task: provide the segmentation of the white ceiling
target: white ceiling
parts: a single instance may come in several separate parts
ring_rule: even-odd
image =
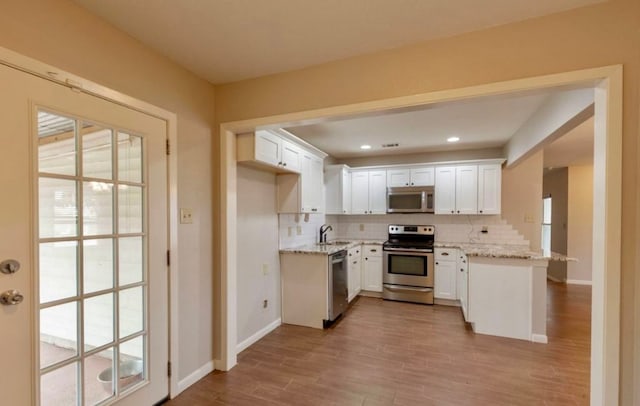
[[[592,117],[576,127],[572,130],[544,148],[544,168],[553,168],[593,164],[594,142],[594,119]]]
[[[419,110],[388,112],[382,115],[354,118],[296,127],[287,127],[286,130],[299,137],[336,158],[345,158],[453,150],[502,147],[511,137],[545,101],[550,93],[538,93],[526,95],[517,94],[478,98],[470,100],[437,104]],[[456,143],[447,143],[446,139],[452,136],[460,137],[460,141]],[[399,143],[397,148],[382,148],[382,144]],[[366,151],[359,148],[363,144],[371,145],[372,149]]]
[[[190,70],[216,84],[298,69],[330,61],[402,46],[435,38],[449,36],[553,13],[599,2],[604,0],[458,0],[184,0],[177,1],[161,0],[73,0],[79,4]]]

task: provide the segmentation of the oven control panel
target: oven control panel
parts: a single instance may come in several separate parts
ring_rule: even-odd
[[[389,225],[389,234],[392,235],[435,235],[435,226],[431,225]]]

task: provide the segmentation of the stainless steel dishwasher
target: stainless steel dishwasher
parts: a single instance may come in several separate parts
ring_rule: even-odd
[[[329,319],[322,322],[325,328],[329,326],[346,310],[348,302],[348,289],[347,282],[348,278],[347,269],[347,250],[342,250],[328,256],[328,304],[329,308],[328,311]]]

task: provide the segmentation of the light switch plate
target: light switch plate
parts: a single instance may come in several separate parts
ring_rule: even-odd
[[[183,224],[192,224],[193,222],[193,210],[189,208],[181,208],[180,211],[180,223]]]
[[[365,226],[364,224],[360,224],[359,227],[359,229],[361,232],[365,230]]]

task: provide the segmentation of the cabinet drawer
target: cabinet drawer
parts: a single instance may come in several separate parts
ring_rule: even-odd
[[[456,249],[450,249],[438,248],[440,249],[435,249],[435,253],[434,257],[436,261],[440,260],[441,261],[457,261],[458,257],[458,250]]]
[[[381,257],[382,255],[382,246],[380,245],[368,245],[363,247],[363,254],[368,257]]]

